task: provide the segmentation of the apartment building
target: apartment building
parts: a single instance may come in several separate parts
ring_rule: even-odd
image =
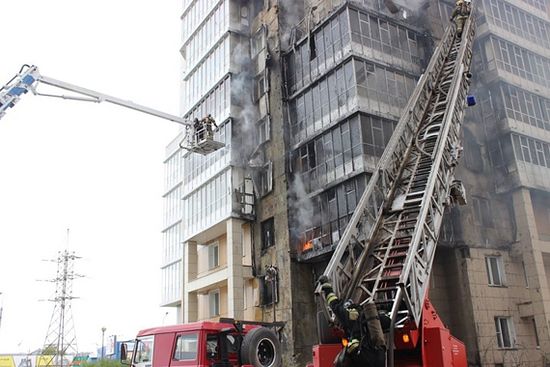
[[[451,327],[467,344],[469,361],[476,366],[533,366],[548,365],[550,357],[548,291],[549,250],[547,233],[550,226],[548,211],[549,178],[548,163],[550,157],[548,128],[550,99],[550,32],[549,3],[545,1],[482,0],[477,3],[477,35],[473,62],[474,82],[472,89],[479,99],[478,106],[468,112],[464,126],[464,156],[457,176],[467,185],[468,206],[453,210],[448,218],[439,250],[431,294]]]
[[[180,196],[179,219],[165,223],[165,253],[163,273],[180,263],[182,273],[172,293],[163,298],[163,304],[181,307],[181,321],[203,320],[222,316],[284,322],[283,337],[286,363],[310,360],[311,345],[316,343],[316,299],[312,297],[314,281],[322,272],[351,215],[407,101],[452,11],[453,2],[432,0],[414,5],[403,3],[399,14],[389,14],[382,1],[307,0],[207,1],[183,1],[182,26],[182,115],[192,118],[211,113],[221,127],[215,138],[226,143],[226,148],[205,157],[176,149],[167,151],[167,172],[172,172],[171,156],[182,160],[174,175],[179,183],[167,183],[167,198]],[[482,0],[476,1],[478,30],[474,56],[474,91],[479,105],[469,110],[464,125],[464,152],[457,175],[467,187],[468,206],[449,210],[434,265],[430,295],[440,314],[456,336],[466,342],[470,365],[485,366],[541,365],[550,359],[550,334],[547,321],[550,314],[550,292],[546,270],[550,268],[549,162],[550,90],[549,5],[547,0]],[[180,229],[179,237],[169,235],[170,224]],[[181,249],[170,253],[168,242]],[[167,274],[165,288],[173,281]]]
[[[162,241],[161,272],[161,305],[165,307],[176,307],[177,321],[181,323],[181,316],[183,281],[182,282],[183,267],[182,226],[183,203],[181,199],[183,170],[181,149],[178,143],[184,138],[180,132],[176,137],[166,148],[165,171],[164,186],[165,184],[165,192],[163,196],[164,206]]]
[[[250,225],[254,212],[252,185],[247,167],[248,150],[253,148],[252,141],[243,138],[243,131],[255,127],[257,112],[251,97],[252,80],[248,70],[250,59],[249,31],[252,8],[244,2],[229,0],[215,1],[184,1],[181,17],[182,41],[181,110],[184,117],[191,120],[211,114],[218,126],[214,139],[225,144],[224,148],[208,155],[192,153],[181,148],[180,143],[185,137],[185,130],[167,147],[166,171],[168,178],[165,199],[165,216],[170,218],[164,229],[163,306],[175,306],[179,308],[179,321],[184,322],[230,317],[254,319],[256,310],[253,306],[253,274],[251,264],[251,232]]]

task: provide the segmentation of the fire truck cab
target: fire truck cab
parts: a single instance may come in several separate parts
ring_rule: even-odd
[[[205,321],[146,329],[139,332],[135,342],[134,351],[129,359],[125,349],[121,354],[122,363],[129,364],[133,367],[203,366],[222,367],[281,367],[281,347],[277,334],[277,329],[282,324],[269,324],[250,322],[235,321],[231,319],[221,319],[220,322]]]

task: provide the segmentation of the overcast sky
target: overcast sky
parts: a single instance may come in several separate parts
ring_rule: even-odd
[[[53,308],[53,303],[38,301],[53,296],[53,284],[36,281],[55,277],[55,265],[41,260],[54,258],[66,245],[66,230],[70,227],[69,248],[84,258],[76,263],[76,271],[87,277],[75,281],[73,311],[79,351],[91,351],[101,345],[101,327],[107,327],[106,335],[132,337],[142,328],[175,322],[174,311],[165,317],[166,309],[159,308],[163,178],[163,163],[165,147],[178,131],[178,124],[112,105],[49,99],[28,94],[0,120],[0,287],[3,316],[0,328],[0,353],[34,350],[43,344]],[[0,52],[0,83],[6,83],[24,63],[37,65],[43,75],[132,101],[174,114],[179,114],[180,26],[180,2],[144,0],[13,0],[3,1],[0,10],[1,47]]]

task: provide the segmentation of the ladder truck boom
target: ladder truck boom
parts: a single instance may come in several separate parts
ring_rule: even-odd
[[[373,303],[391,319],[387,337],[388,351],[388,366],[409,364],[393,359],[400,348],[410,348],[402,343],[393,343],[397,336],[412,330],[421,330],[427,322],[423,317],[431,306],[427,298],[429,278],[445,207],[453,203],[465,204],[463,185],[453,177],[461,147],[459,135],[466,102],[476,103],[467,94],[471,76],[470,69],[475,25],[472,13],[465,22],[462,35],[458,35],[455,27],[451,25],[447,28],[424,73],[421,77],[372,176],[324,272],[340,299],[350,299],[357,304]],[[329,309],[323,301],[324,312],[337,323]],[[424,341],[412,340],[414,346]],[[322,295],[319,285],[315,293]]]
[[[21,68],[19,72],[6,84],[0,88],[0,119],[3,117],[8,109],[13,107],[19,101],[22,96],[31,91],[34,95],[99,103],[106,102],[148,114],[157,117],[177,123],[186,127],[187,133],[183,143],[182,148],[201,154],[207,154],[221,148],[225,144],[212,140],[213,134],[204,126],[189,121],[181,117],[163,112],[158,110],[92,90],[42,75],[39,71],[37,66],[30,66],[25,64]],[[57,95],[39,92],[37,87],[41,84],[48,85],[55,88],[71,92],[74,95]]]

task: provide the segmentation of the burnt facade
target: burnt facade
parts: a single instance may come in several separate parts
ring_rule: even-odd
[[[212,314],[212,300],[223,316],[284,322],[285,366],[302,365],[311,358],[311,346],[317,343],[314,287],[355,208],[412,91],[450,17],[454,2],[432,0],[416,4],[415,9],[403,1],[397,14],[389,14],[382,1],[306,0],[220,1],[229,20],[221,35],[229,35],[229,51],[224,52],[228,67],[213,93],[190,96],[205,102],[186,112],[190,116],[201,115],[213,106],[229,117],[223,138],[230,143],[221,158],[199,158],[185,155],[182,176],[186,201],[196,191],[203,195],[197,180],[213,171],[232,170],[214,185],[230,206],[222,219],[214,218],[184,241],[183,320],[208,319]],[[448,210],[432,272],[430,297],[452,332],[466,343],[471,366],[541,366],[550,362],[550,147],[550,29],[548,0],[474,0],[478,28],[474,52],[472,93],[477,96],[478,106],[469,109],[463,126],[464,150],[456,176],[466,185],[468,206]],[[182,221],[189,232],[202,222],[185,210]],[[187,60],[200,62],[200,48],[188,51]],[[186,0],[186,12],[202,4],[201,0]],[[210,72],[192,80],[196,92]],[[216,267],[211,268],[210,259],[220,250]],[[210,44],[216,49],[222,44],[214,39]],[[226,265],[231,273],[220,279]],[[220,100],[232,102],[218,108]]]

